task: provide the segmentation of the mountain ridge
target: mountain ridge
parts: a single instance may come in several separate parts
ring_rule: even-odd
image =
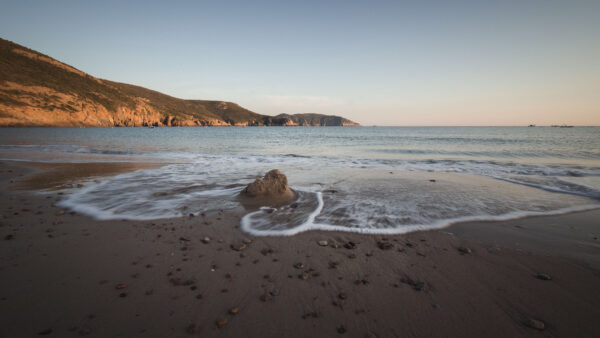
[[[150,89],[134,85],[97,78],[51,57],[4,39],[0,38],[0,127],[81,127],[193,126],[358,126],[358,124],[339,116],[316,114],[282,114],[275,116],[264,115],[248,110],[233,102],[210,100],[184,100]]]

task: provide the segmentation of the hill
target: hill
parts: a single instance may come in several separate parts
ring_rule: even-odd
[[[279,125],[359,125],[340,117],[308,114],[269,116],[256,113],[231,102],[203,100],[184,100],[141,87],[97,78],[43,54],[0,38],[0,126],[16,127],[21,126],[246,126]]]

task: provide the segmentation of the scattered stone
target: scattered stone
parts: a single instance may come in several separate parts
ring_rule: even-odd
[[[224,276],[228,279],[232,279],[233,277],[234,276],[230,273],[228,273]]]
[[[186,280],[182,280],[179,278],[172,278],[168,281],[174,286],[190,286],[194,284],[194,281],[191,279]]]
[[[252,242],[252,240],[250,239],[245,238],[244,240],[243,238],[243,243],[248,245],[249,244],[253,243]]]
[[[309,277],[310,276],[306,273],[303,273],[298,276],[298,277],[303,280],[307,280]]]
[[[210,243],[211,239],[211,238],[207,236],[203,238],[202,241],[202,242],[206,244]]]
[[[347,294],[342,292],[338,294],[338,298],[342,300],[348,299],[347,298]]]
[[[324,193],[336,193],[339,191],[332,189],[327,189],[322,191]]]
[[[531,318],[529,318],[525,321],[525,325],[528,327],[541,331],[545,329],[545,323],[539,320]]]
[[[435,179],[431,179],[428,181],[432,182],[436,182],[436,180]]]
[[[124,298],[127,297],[127,293],[125,292],[121,293],[119,295],[120,298]]]
[[[298,269],[302,269],[306,266],[303,263],[299,262],[294,264],[294,268]]]
[[[461,247],[457,248],[459,249],[457,250],[463,254],[471,254],[472,252],[473,251],[469,248],[461,246]]]
[[[551,276],[547,275],[549,274],[540,273],[536,275],[536,278],[542,280],[547,280],[545,281],[552,280]]]
[[[54,331],[51,329],[48,329],[38,332],[38,335],[49,335]]]
[[[15,238],[16,237],[12,234],[8,234],[10,235],[6,235],[4,239],[7,240],[11,240]]]
[[[317,318],[321,315],[315,311],[311,311],[311,312],[304,313],[302,316],[302,319],[311,318]]]
[[[145,293],[145,295],[152,295],[153,294],[153,290],[151,289],[152,290],[147,290]]]
[[[318,245],[323,246],[328,246],[328,244],[329,244],[327,240],[320,240],[322,241],[318,241]]]
[[[344,325],[341,325],[337,327],[337,331],[339,334],[343,334],[346,333],[346,329]]]
[[[379,241],[378,243],[377,241],[377,246],[382,250],[388,250],[393,248],[393,244],[389,242],[385,241]]]
[[[275,250],[271,248],[265,248],[261,250],[261,254],[265,256],[271,254],[275,253]]]
[[[234,315],[238,314],[239,312],[239,308],[237,307],[233,307],[235,308],[231,308],[229,311],[229,314]]]
[[[126,284],[122,283],[120,283],[116,285],[115,288],[118,289],[122,289],[126,288]]]
[[[262,295],[261,294],[260,300],[264,302],[270,301],[272,298],[271,294],[270,293],[266,293]]]
[[[417,282],[413,287],[415,291],[422,291],[424,289],[425,285],[425,283],[423,282]]]
[[[224,327],[227,323],[227,319],[225,318],[221,318],[223,319],[220,319],[215,322],[217,327],[219,328]]]
[[[180,237],[179,239],[180,241],[189,242],[190,240],[183,237]]]
[[[245,244],[237,245],[233,245],[232,243],[231,248],[232,249],[236,251],[244,251],[242,250],[246,249],[246,245]]]
[[[65,214],[65,211],[63,210],[59,210],[61,211],[58,211],[56,215],[59,216],[61,216]]]
[[[345,242],[344,247],[347,249],[355,249],[357,245],[355,245],[357,244],[351,241],[350,241],[346,243]]]
[[[187,329],[187,332],[190,334],[194,334],[199,332],[199,326],[195,324],[190,324]]]
[[[201,294],[197,294],[196,297],[196,299],[202,299],[203,297],[203,295]]]

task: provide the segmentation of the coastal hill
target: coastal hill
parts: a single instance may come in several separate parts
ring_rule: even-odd
[[[306,114],[269,116],[256,113],[231,102],[202,100],[184,100],[141,87],[97,78],[43,54],[0,38],[0,126],[5,127],[36,126],[285,126],[358,126],[358,124],[341,117],[316,114]]]

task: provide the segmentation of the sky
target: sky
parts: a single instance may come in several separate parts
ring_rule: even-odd
[[[552,124],[600,125],[600,1],[507,0],[503,1],[253,1],[55,1],[0,0],[0,37],[41,52],[97,77],[139,85],[181,98],[233,101],[257,113],[273,115],[283,113],[317,113],[341,115],[364,125],[504,125]]]

